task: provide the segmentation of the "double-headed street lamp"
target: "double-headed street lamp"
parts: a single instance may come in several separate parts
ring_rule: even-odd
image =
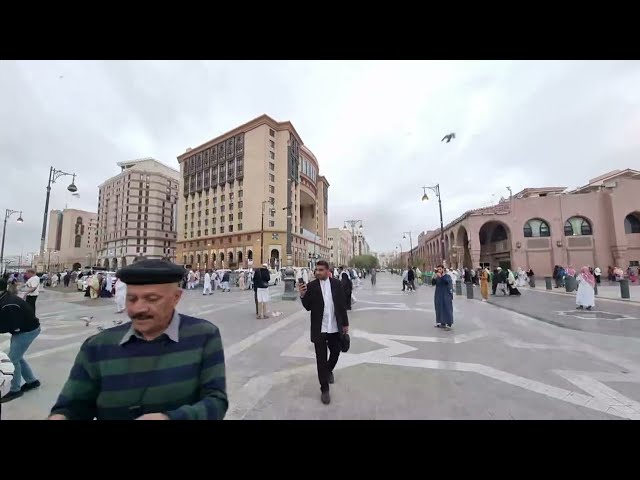
[[[66,188],[70,192],[74,193],[78,190],[75,184],[75,173],[67,173],[56,169],[52,166],[50,167],[49,178],[46,190],[46,197],[44,211],[42,232],[41,234],[40,253],[39,258],[43,263],[44,255],[47,224],[49,203],[50,198],[51,184],[56,182],[56,180],[62,176],[72,176],[72,183]]]
[[[423,194],[422,201],[428,201],[429,199],[426,190],[428,189],[434,192],[438,199],[440,220],[440,248],[441,258],[440,262],[444,263],[445,255],[444,228],[443,223],[442,205],[441,200],[440,187],[438,183],[434,186],[423,186]]]
[[[411,267],[413,267],[413,255],[412,236],[412,232],[410,231],[408,232],[403,232],[403,239],[404,239],[408,238],[405,236],[409,235],[410,245],[410,259]]]
[[[3,227],[1,248],[0,249],[0,267],[2,270],[3,275],[5,271],[4,262],[3,264],[4,256],[4,252],[5,240],[7,221],[13,214],[19,214],[17,221],[17,223],[23,223],[22,212],[16,210],[6,209]]]
[[[362,220],[355,220],[345,220],[343,230],[348,231],[347,224],[351,227],[352,239],[352,259],[355,258],[355,232],[357,225],[359,231],[363,231],[363,224]]]

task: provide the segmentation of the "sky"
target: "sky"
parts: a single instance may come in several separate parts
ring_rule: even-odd
[[[22,210],[24,223],[17,224],[13,215],[7,226],[5,256],[38,251],[49,166],[77,174],[78,198],[66,191],[71,178],[62,176],[52,188],[50,209],[75,208],[96,211],[98,185],[118,172],[117,162],[149,156],[177,168],[176,156],[264,113],[279,121],[291,120],[306,146],[318,157],[320,172],[329,180],[329,225],[340,228],[346,219],[362,219],[366,238],[374,252],[392,251],[400,242],[408,249],[409,239],[403,240],[403,232],[412,232],[414,246],[419,232],[439,227],[437,201],[421,202],[422,186],[440,184],[445,224],[470,209],[494,204],[512,188],[514,193],[526,187],[559,186],[574,187],[615,168],[640,168],[640,61],[10,61],[0,60],[0,163],[3,168],[0,209]],[[454,131],[457,137],[450,143],[440,142],[443,136]]]

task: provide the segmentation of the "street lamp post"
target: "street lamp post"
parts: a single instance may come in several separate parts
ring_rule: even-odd
[[[441,262],[444,263],[445,255],[445,250],[443,218],[440,188],[439,183],[434,186],[423,186],[423,193],[422,201],[428,201],[429,199],[426,190],[429,189],[433,191],[437,197],[439,206],[440,226],[440,244]]]
[[[22,217],[22,213],[23,212],[9,209],[6,209],[3,227],[2,240],[0,250],[0,267],[2,270],[2,274],[4,274],[6,269],[3,262],[4,258],[4,252],[5,240],[7,221],[12,215],[18,213],[19,215],[18,220],[17,218],[17,223],[22,223],[23,221]]]
[[[77,188],[75,184],[75,173],[68,173],[58,170],[51,166],[50,169],[48,183],[46,189],[46,197],[44,211],[42,233],[41,232],[40,254],[40,258],[43,262],[45,247],[45,243],[47,224],[48,212],[51,188],[51,184],[56,182],[57,179],[62,176],[72,176],[72,182],[67,188],[67,190],[73,193],[77,191]]]
[[[406,235],[409,235],[410,245],[410,262],[412,267],[414,266],[413,263],[413,255],[412,236],[412,232],[410,231],[408,232],[403,232],[403,239],[406,239]]]
[[[361,231],[363,230],[363,224],[362,220],[354,219],[350,220],[345,220],[343,230],[348,231],[347,224],[351,227],[352,241],[352,262],[355,257],[355,230],[359,223],[358,229]]]
[[[401,244],[397,244],[395,248],[396,248],[396,253],[400,248],[400,258],[399,265],[401,270],[404,270],[403,260],[402,256],[403,257],[402,245]]]

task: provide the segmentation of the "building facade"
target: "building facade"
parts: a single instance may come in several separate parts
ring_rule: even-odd
[[[267,263],[274,268],[286,266],[289,250],[293,266],[307,266],[310,255],[329,257],[327,216],[329,182],[319,172],[319,163],[311,151],[305,146],[291,122],[277,122],[266,114],[179,155],[181,191],[178,207],[178,228],[177,257],[179,262],[197,269],[214,268],[248,268],[257,263]]]
[[[612,171],[591,180],[584,186],[568,192],[564,187],[527,188],[493,206],[469,211],[445,226],[443,238],[444,256],[440,252],[440,229],[422,234],[414,251],[414,258],[419,258],[421,268],[432,268],[444,260],[448,266],[476,267],[484,265],[494,268],[498,266],[532,268],[537,276],[550,276],[555,265],[572,266],[577,269],[585,265],[598,266],[605,272],[608,266],[616,266],[625,270],[629,266],[638,266],[640,258],[640,171],[627,169]]]
[[[351,233],[340,228],[331,228],[328,230],[329,256],[327,259],[331,265],[338,267],[342,265],[349,265],[352,255],[353,246]]]
[[[98,265],[114,270],[144,258],[160,258],[175,261],[177,206],[179,179],[179,172],[151,158],[145,158],[117,163],[122,171],[99,186],[96,253]]]
[[[48,235],[44,257],[40,263],[45,266],[46,271],[70,269],[77,269],[90,264],[92,255],[95,251],[97,216],[95,212],[72,209],[51,210],[49,214]]]

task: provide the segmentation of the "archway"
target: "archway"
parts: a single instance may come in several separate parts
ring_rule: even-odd
[[[204,268],[207,269],[209,268],[208,261],[209,263],[209,258],[208,254],[205,253],[204,256]]]
[[[632,212],[625,217],[624,224],[625,234],[640,234],[640,212]]]
[[[190,262],[189,262],[192,267],[194,263],[194,256],[192,253],[190,256]]]
[[[217,258],[216,253],[212,253],[211,256],[212,268],[214,268],[215,269],[217,265]]]
[[[120,264],[121,268],[127,266],[126,256],[125,258],[124,256],[121,260]]]
[[[271,253],[270,254],[270,264],[271,268],[276,268],[276,263],[279,263],[279,251],[276,249],[272,249]]]
[[[201,256],[202,255],[198,254],[196,256],[196,265],[197,269],[200,269],[201,267]]]
[[[109,267],[109,259],[105,259],[103,263],[103,267],[108,269]]]
[[[253,262],[253,254],[252,250],[248,250],[247,253],[247,258],[249,266],[251,266]]]
[[[228,262],[230,266],[232,264],[234,259],[233,252],[228,252]]]
[[[489,263],[491,270],[499,266],[504,269],[511,268],[511,235],[508,227],[504,223],[492,220],[482,225],[479,231],[480,253],[480,263]]]
[[[473,268],[473,265],[469,248],[469,239],[467,230],[464,226],[460,226],[458,230],[457,236],[457,240],[458,254],[463,267],[468,268]]]
[[[81,264],[77,262],[75,263],[74,263],[72,267],[73,271],[76,271],[81,269]]]
[[[241,267],[243,260],[243,254],[240,250],[237,254],[237,258],[238,266]]]
[[[113,258],[111,262],[111,267],[112,271],[116,271],[118,267],[118,263],[116,258]]]

